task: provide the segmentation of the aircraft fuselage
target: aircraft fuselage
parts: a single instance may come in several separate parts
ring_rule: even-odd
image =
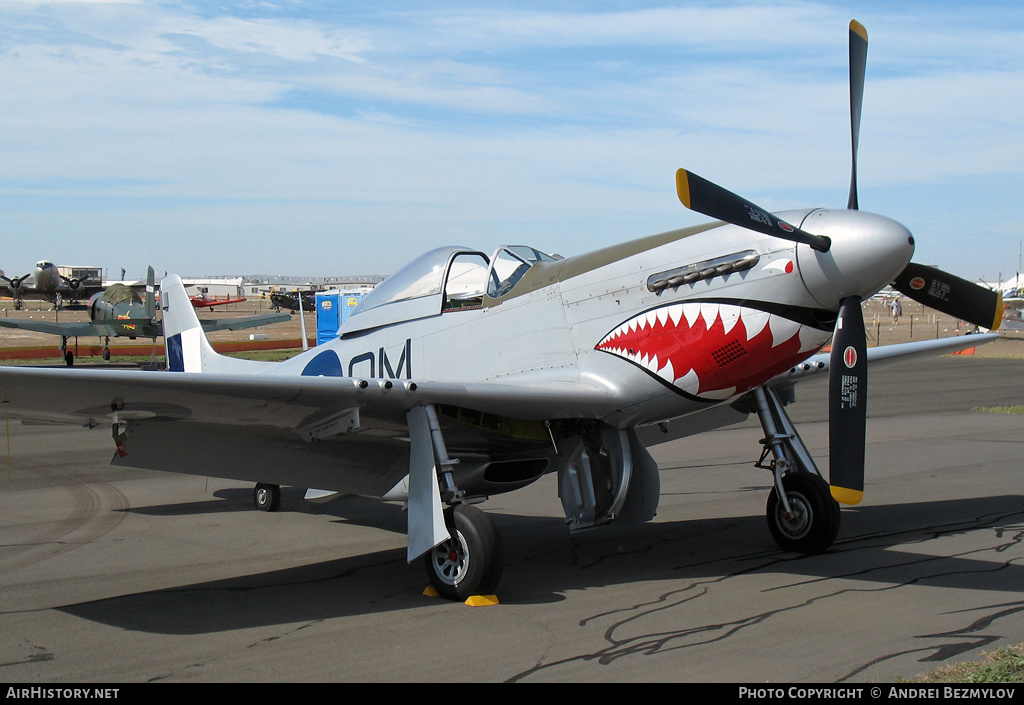
[[[606,391],[609,401],[601,416],[603,421],[620,428],[682,415],[744,394],[820,350],[831,338],[840,299],[850,296],[866,298],[887,284],[908,263],[914,247],[908,231],[893,221],[862,212],[817,210],[786,214],[806,230],[830,236],[834,245],[826,254],[732,225],[674,231],[564,260],[538,262],[507,292],[495,298],[484,296],[479,307],[445,309],[445,292],[437,292],[434,310],[418,299],[408,318],[362,330],[343,330],[340,338],[273,369],[275,373],[441,381],[514,381],[539,384],[568,382],[588,384]],[[519,418],[545,420],[558,413],[569,419],[580,413],[571,408],[511,409]]]

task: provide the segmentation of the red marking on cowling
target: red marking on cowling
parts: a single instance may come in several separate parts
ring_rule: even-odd
[[[636,325],[622,332],[622,325],[599,343],[596,348],[628,359],[687,393],[696,396],[710,395],[708,399],[719,399],[748,391],[800,362],[829,341],[829,333],[805,328],[789,319],[748,308],[725,304],[705,304],[690,325],[680,304],[655,309],[655,316],[642,315],[635,317]],[[728,320],[739,319],[727,330],[721,312],[724,308]],[[780,333],[788,336],[775,346],[774,339]],[[748,325],[752,325],[754,335],[748,339]],[[685,379],[691,372],[696,374],[697,379]],[[802,342],[800,333],[802,328],[806,332]],[[715,316],[709,327],[706,319]]]

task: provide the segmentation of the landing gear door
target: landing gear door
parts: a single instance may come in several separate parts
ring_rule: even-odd
[[[660,490],[657,465],[632,431],[609,428],[566,439],[559,443],[559,457],[563,460],[558,468],[559,494],[570,530],[575,531],[592,528],[616,521],[631,523],[640,523],[650,520],[656,512]]]

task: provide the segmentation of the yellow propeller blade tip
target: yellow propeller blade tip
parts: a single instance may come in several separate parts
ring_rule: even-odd
[[[993,324],[989,330],[998,330],[1001,324],[1004,313],[1004,306],[1002,296],[1000,292],[997,292],[996,309]]]
[[[678,169],[676,176],[677,193],[680,200],[687,208],[691,208],[691,202],[688,175],[688,172],[684,169]]]
[[[833,497],[838,503],[849,505],[856,505],[863,499],[863,491],[849,489],[837,486],[830,486],[830,490]]]
[[[866,28],[860,23],[856,20],[851,20],[850,25],[850,31],[857,34],[859,36],[866,42],[868,41],[868,37]]]

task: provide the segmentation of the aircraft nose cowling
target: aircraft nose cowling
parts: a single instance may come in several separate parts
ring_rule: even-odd
[[[809,213],[799,227],[807,232],[828,237],[832,241],[828,252],[819,252],[807,247],[797,247],[797,261],[799,270],[807,290],[819,305],[830,310],[838,310],[841,300],[851,296],[866,299],[893,281],[909,262],[914,252],[914,239],[909,230],[899,223],[883,216],[856,210],[831,211],[827,210],[816,210]]]

